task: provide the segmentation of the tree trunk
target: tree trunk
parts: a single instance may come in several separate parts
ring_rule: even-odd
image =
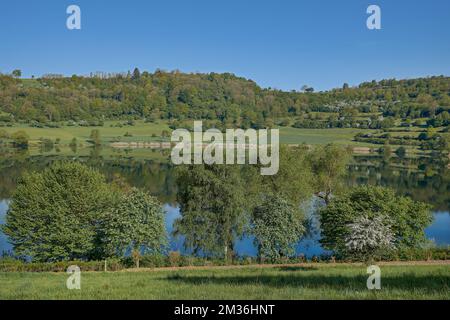
[[[332,194],[327,192],[325,196],[325,200],[324,198],[325,202],[325,203],[327,206],[330,202],[330,195]]]
[[[262,264],[263,263],[263,259],[261,246],[259,243],[258,248],[258,260],[259,264]]]

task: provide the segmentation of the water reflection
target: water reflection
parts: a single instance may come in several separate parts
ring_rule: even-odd
[[[428,238],[433,240],[437,245],[450,245],[450,216],[449,212],[434,212],[434,221],[432,225],[428,228],[425,231]]]
[[[0,233],[0,252],[6,252],[12,250],[12,246],[8,243],[7,238],[1,231]],[[5,222],[5,217],[8,206],[8,202],[6,200],[2,200],[1,202],[0,200],[0,224],[6,223]]]

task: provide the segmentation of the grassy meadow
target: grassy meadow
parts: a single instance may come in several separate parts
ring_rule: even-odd
[[[443,262],[441,264],[397,265],[381,265],[381,290],[367,290],[366,283],[368,276],[365,265],[335,265],[319,264],[260,267],[256,266],[238,267],[223,267],[192,269],[173,269],[112,272],[81,272],[81,290],[68,290],[66,286],[67,274],[63,273],[0,273],[0,299],[194,299],[338,299],[450,299],[450,265]]]
[[[171,131],[167,123],[163,121],[156,123],[146,123],[141,120],[137,120],[134,126],[115,127],[118,121],[106,121],[103,127],[62,126],[59,128],[42,128],[30,127],[27,125],[18,125],[11,127],[3,127],[2,129],[11,134],[19,130],[25,131],[30,137],[31,143],[36,142],[41,138],[45,138],[53,140],[60,139],[62,144],[69,144],[73,138],[77,139],[78,143],[86,143],[90,136],[92,130],[97,129],[100,131],[102,142],[106,144],[116,140],[119,136],[121,141],[127,142],[140,141],[149,141],[159,139],[163,130]],[[354,136],[358,133],[374,132],[375,130],[368,129],[366,130],[348,128],[332,129],[303,129],[288,127],[280,127],[280,142],[286,144],[324,144],[333,143],[341,145],[346,145],[369,146],[369,144],[353,141]],[[131,136],[125,137],[126,132]]]
[[[124,141],[136,141],[149,140],[153,135],[160,136],[163,130],[170,130],[166,123],[146,123],[143,121],[136,121],[136,124],[133,126],[113,127],[119,122],[115,121],[106,121],[103,127],[62,126],[59,128],[42,128],[30,127],[27,125],[19,125],[11,127],[6,127],[2,128],[10,134],[19,130],[25,131],[29,136],[31,141],[36,141],[42,138],[46,138],[54,140],[57,138],[61,138],[61,143],[70,143],[73,138],[77,139],[78,143],[85,143],[89,138],[92,130],[96,129],[100,130],[102,142],[107,143],[117,137],[122,137]],[[123,137],[127,132],[134,137]]]
[[[371,144],[353,141],[354,136],[358,133],[363,133],[374,132],[375,130],[368,129],[366,130],[351,128],[322,129],[305,129],[289,127],[282,127],[280,130],[280,142],[287,144],[301,144],[303,143],[312,145],[321,144],[327,144],[332,143],[340,145],[363,146],[371,146]]]

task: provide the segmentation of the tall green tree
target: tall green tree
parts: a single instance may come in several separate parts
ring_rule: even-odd
[[[139,69],[137,68],[136,67],[133,71],[131,78],[133,80],[139,80],[141,76],[141,73]]]
[[[261,194],[278,194],[295,205],[300,205],[303,201],[307,200],[312,196],[314,188],[313,184],[314,178],[308,156],[309,152],[307,146],[290,147],[284,146],[280,146],[280,159],[279,170],[276,175],[260,177],[254,175],[252,183],[254,185],[260,185],[259,190]]]
[[[164,211],[161,204],[158,200],[147,193],[136,188],[132,188],[130,191],[123,195],[117,204],[106,217],[103,229],[104,233],[103,241],[108,249],[108,253],[113,256],[122,256],[131,250],[136,258],[137,266],[139,268],[139,257],[141,252],[161,252],[167,243],[167,238],[164,221]]]
[[[253,212],[252,225],[251,231],[255,238],[254,242],[258,250],[258,254],[260,258],[267,258],[274,261],[282,257],[287,257],[295,253],[294,246],[300,239],[306,230],[303,225],[304,217],[299,207],[294,205],[279,195],[270,195],[265,197],[260,205],[256,206]]]
[[[339,192],[342,186],[343,178],[346,173],[347,166],[351,158],[351,150],[331,144],[316,147],[308,154],[311,168],[314,175],[314,187],[316,195],[321,198],[327,203],[329,203],[333,194]]]
[[[27,148],[28,146],[30,137],[29,136],[25,131],[21,130],[19,130],[11,135],[11,137],[10,137],[13,141],[14,146],[18,148]]]
[[[91,142],[96,146],[101,145],[101,136],[100,131],[99,129],[95,129],[91,131],[90,138]]]
[[[351,235],[351,225],[355,223],[362,217],[369,219],[379,219],[389,227],[393,234],[395,245],[399,247],[413,247],[418,246],[426,240],[424,230],[432,221],[432,215],[430,210],[430,206],[424,203],[414,201],[409,198],[396,195],[394,191],[388,188],[367,185],[353,188],[337,197],[333,198],[329,204],[320,211],[320,219],[322,239],[320,241],[325,248],[336,251],[341,254],[347,252],[346,241]]]
[[[177,199],[180,205],[181,217],[175,221],[174,235],[181,235],[185,236],[185,247],[192,250],[196,254],[202,253],[227,259],[232,254],[235,240],[243,235],[245,227],[249,220],[249,204],[246,198],[246,193],[240,167],[231,165],[192,165],[178,168],[177,179],[178,190]]]
[[[12,71],[12,76],[16,78],[20,78],[22,75],[22,71],[20,69],[16,69]]]
[[[79,163],[64,162],[56,163],[41,172],[25,174],[18,185],[13,197],[9,210],[6,216],[6,223],[2,228],[3,232],[7,235],[17,255],[30,257],[35,261],[42,262],[81,259],[89,259],[95,256],[98,250],[96,246],[100,224],[105,215],[110,209],[116,197],[105,180],[104,176],[97,171]]]

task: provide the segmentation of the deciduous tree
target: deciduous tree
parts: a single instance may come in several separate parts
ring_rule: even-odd
[[[274,261],[282,257],[288,257],[294,253],[294,245],[298,242],[305,231],[303,224],[304,217],[298,206],[296,206],[279,195],[269,195],[264,197],[260,205],[256,206],[253,213],[251,233],[255,236],[254,244],[258,249],[258,254],[260,258],[267,258]]]
[[[117,256],[122,256],[131,250],[136,257],[137,267],[139,267],[139,259],[140,253],[148,252],[153,253],[158,253],[162,251],[167,242],[167,239],[164,222],[164,212],[161,203],[155,198],[147,193],[136,188],[132,188],[131,190],[122,196],[117,204],[107,216],[104,225],[104,241],[110,255]]]
[[[351,154],[350,150],[335,145],[329,144],[329,145],[316,147],[309,155],[309,159],[312,171],[314,175],[314,188],[317,196],[321,198],[327,203],[329,203],[333,194],[340,190],[342,183],[342,179],[346,173],[347,166],[351,158]]]
[[[432,215],[430,211],[430,206],[424,203],[414,201],[409,198],[396,195],[394,191],[388,188],[367,185],[353,188],[341,195],[332,199],[330,203],[320,211],[320,219],[322,234],[321,244],[327,249],[334,250],[338,253],[342,254],[347,252],[346,241],[351,234],[351,225],[358,222],[363,216],[371,220],[378,219],[390,227],[393,234],[396,245],[400,247],[404,246],[409,247],[414,247],[424,243],[425,239],[424,229],[432,222]]]
[[[2,228],[14,248],[15,253],[20,256],[27,256],[34,260],[43,262],[80,259],[89,259],[95,256],[97,251],[96,244],[100,223],[116,198],[106,182],[104,176],[97,171],[78,163],[63,162],[56,163],[41,172],[25,174],[16,189],[6,218],[6,223]]]
[[[199,253],[226,258],[232,254],[235,240],[243,235],[244,229],[249,219],[249,202],[246,198],[246,190],[241,175],[239,166],[229,165],[192,165],[190,166],[180,167],[177,176],[178,193],[177,198],[180,205],[181,217],[175,221],[175,235],[182,234],[185,238],[185,248],[193,250],[195,255]]]

